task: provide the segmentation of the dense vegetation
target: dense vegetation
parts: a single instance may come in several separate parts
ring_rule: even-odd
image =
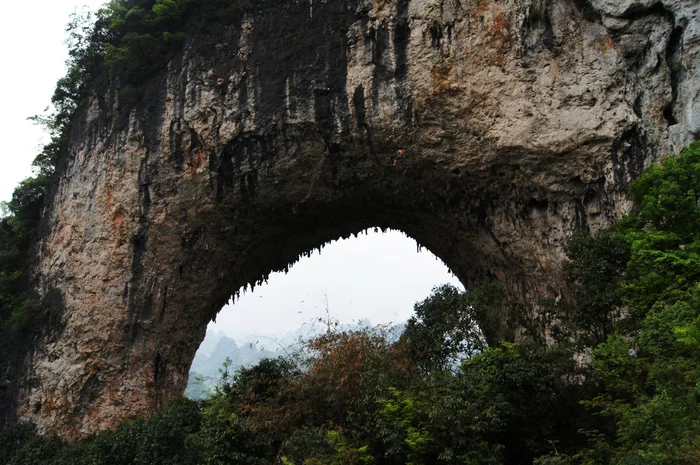
[[[648,168],[629,191],[636,208],[616,226],[593,237],[584,233],[573,237],[566,250],[570,260],[566,267],[574,294],[572,301],[542,302],[536,315],[523,314],[517,305],[509,305],[512,319],[525,326],[524,341],[516,344],[492,339],[477,325],[493,306],[504,307],[504,295],[493,285],[462,293],[447,285],[438,288],[424,301],[415,306],[416,313],[397,342],[380,331],[328,332],[307,342],[302,356],[265,361],[231,375],[224,366],[217,390],[205,401],[176,400],[152,419],[127,422],[116,429],[69,444],[54,437],[37,437],[31,426],[19,424],[2,430],[0,461],[10,464],[272,464],[521,464],[695,464],[700,462],[700,272],[700,142]]]

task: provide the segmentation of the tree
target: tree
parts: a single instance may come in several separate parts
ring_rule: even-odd
[[[620,222],[619,235],[631,245],[631,259],[627,269],[628,281],[624,294],[631,307],[642,317],[659,301],[674,301],[686,299],[695,292],[700,281],[700,142],[695,142],[681,152],[679,156],[669,156],[660,163],[652,165],[644,171],[641,177],[631,185],[630,196],[636,205],[631,214]]]
[[[630,247],[623,239],[608,231],[601,231],[595,236],[585,233],[579,233],[572,236],[565,246],[565,252],[571,261],[565,264],[564,268],[574,292],[574,304],[559,306],[563,310],[558,316],[570,332],[583,339],[584,346],[594,346],[606,340],[617,328],[623,317],[623,300],[619,291],[624,272],[630,257]]]
[[[700,314],[700,154],[700,143],[696,142],[682,151],[678,157],[669,156],[660,164],[649,167],[631,187],[630,194],[635,203],[633,212],[619,223],[616,234],[631,245],[631,258],[625,270],[625,281],[621,292],[632,315],[636,317],[635,341],[615,335],[596,348],[592,358],[603,392],[587,405],[610,419],[615,424],[615,439],[611,454],[616,463],[697,463],[700,459],[700,373],[697,362],[700,358],[700,345],[696,336]],[[610,446],[599,442],[593,448]]]
[[[489,312],[496,312],[504,305],[505,295],[498,284],[489,284],[464,293],[451,285],[447,284],[434,288],[430,296],[414,306],[415,316],[410,318],[405,331],[401,338],[413,360],[426,372],[455,368],[461,358],[468,357],[484,350],[488,338],[494,344],[497,340],[497,326]],[[479,321],[486,323],[482,331]]]

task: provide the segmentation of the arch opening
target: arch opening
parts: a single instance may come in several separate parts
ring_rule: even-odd
[[[113,338],[120,338],[117,346],[107,343],[101,357],[120,360],[118,380],[104,387],[125,394],[119,400],[114,418],[101,412],[95,414],[96,421],[142,415],[162,408],[171,397],[182,394],[188,384],[190,367],[208,324],[238,289],[260,285],[274,272],[286,270],[300,258],[336,239],[347,238],[369,228],[401,230],[440,259],[466,288],[489,281],[499,281],[510,298],[522,300],[536,296],[543,269],[533,270],[528,266],[546,264],[547,256],[528,263],[519,259],[532,254],[532,243],[541,248],[541,239],[531,235],[549,213],[541,208],[517,211],[512,204],[500,204],[486,191],[469,192],[468,184],[454,184],[463,173],[432,164],[406,162],[398,169],[376,170],[371,157],[358,161],[348,157],[334,162],[323,151],[309,150],[304,156],[269,164],[252,150],[244,152],[248,170],[228,179],[202,180],[201,189],[217,192],[217,199],[195,204],[187,197],[157,199],[162,195],[149,185],[148,218],[133,246],[131,287],[123,293],[127,303],[127,317]],[[191,180],[178,178],[173,188],[186,188],[192,193]],[[315,174],[308,175],[309,158],[314,158]],[[493,319],[505,322],[505,314],[494,312]],[[356,178],[355,170],[361,164],[363,177]],[[519,224],[518,228],[498,222]],[[95,401],[86,398],[85,406]],[[83,424],[90,425],[90,416]]]
[[[208,325],[206,335],[193,359],[185,396],[198,399],[220,379],[219,371],[226,360],[230,360],[229,371],[252,366],[264,358],[289,357],[299,348],[300,342],[328,330],[363,330],[379,326],[396,337],[400,335],[407,320],[414,315],[414,305],[428,297],[435,286],[448,284],[463,290],[463,286],[449,268],[434,255],[400,231],[375,228],[362,231],[345,240],[341,239],[325,244],[301,259],[287,271],[272,273],[267,281],[254,289],[247,287],[228,303]]]

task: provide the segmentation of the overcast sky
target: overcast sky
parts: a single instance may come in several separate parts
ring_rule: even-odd
[[[449,282],[461,288],[461,284],[435,256],[425,249],[418,253],[415,241],[398,231],[389,231],[385,234],[372,232],[353,238],[334,242],[325,247],[322,251],[300,261],[287,273],[274,273],[266,285],[246,293],[232,306],[225,307],[211,328],[223,331],[235,337],[240,333],[277,333],[295,329],[318,318],[325,318],[326,299],[331,318],[347,324],[367,317],[373,325],[402,322],[412,314],[413,305],[427,297],[434,286]]]
[[[460,285],[445,266],[428,251],[417,252],[415,242],[398,231],[385,233],[374,233],[334,243],[296,264],[287,275],[277,273],[271,276],[268,284],[244,294],[235,305],[226,307],[211,327],[233,335],[290,331],[324,314],[327,300],[331,317],[342,322],[351,322],[367,317],[374,324],[404,321],[410,316],[414,303],[427,297],[433,286],[447,282]],[[65,26],[74,10],[84,5],[95,11],[103,2],[95,0],[41,0],[33,3],[11,2],[3,5],[4,24],[0,31],[0,44],[4,66],[0,78],[0,125],[3,143],[2,168],[0,172],[0,200],[8,201],[16,184],[31,174],[31,162],[48,137],[25,118],[43,112],[49,103],[57,80],[65,73],[66,48],[64,42],[66,37]]]

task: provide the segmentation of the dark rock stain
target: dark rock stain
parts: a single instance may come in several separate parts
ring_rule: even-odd
[[[408,20],[408,8],[409,0],[398,0],[396,10],[396,21],[394,27],[393,43],[395,53],[394,60],[395,64],[394,77],[396,82],[395,89],[396,100],[399,104],[405,124],[406,131],[408,131],[411,125],[412,115],[412,101],[410,92],[406,88],[406,80],[408,72],[408,54],[410,42],[411,32],[410,26]]]
[[[441,25],[436,21],[434,21],[429,29],[431,37],[431,46],[437,50],[440,49],[441,43],[443,36],[443,30]]]
[[[589,0],[573,0],[574,5],[584,19],[590,22],[598,22],[601,20],[601,16],[599,12],[593,7]]]
[[[289,82],[297,87],[289,89],[292,94],[298,92],[303,96],[310,88],[316,92],[321,89],[328,94],[313,97],[321,97],[321,101],[316,104],[321,111],[316,113],[324,123],[335,119],[331,110],[341,113],[348,108],[344,103],[347,66],[347,43],[345,26],[353,22],[355,15],[347,2],[332,2],[315,4],[310,18],[309,4],[301,2],[297,3],[286,2],[258,17],[252,33],[254,45],[249,65],[255,70],[257,124],[261,127],[268,127],[282,115],[286,107],[286,83],[289,76],[296,76],[295,82]],[[339,101],[341,108],[333,109],[329,103]],[[324,139],[332,139],[332,132],[324,132]],[[326,130],[332,125],[324,124]]]
[[[243,148],[241,144],[237,143],[239,141],[235,140],[225,146],[219,155],[211,158],[216,160],[216,164],[215,168],[216,174],[216,201],[222,201],[233,185],[236,169],[234,160],[243,158]]]
[[[184,158],[184,152],[181,129],[181,125],[179,120],[173,120],[170,125],[169,132],[169,136],[170,158],[174,163],[177,170],[181,171]]]
[[[623,192],[628,192],[630,181],[638,178],[644,167],[644,161],[646,157],[647,143],[646,138],[638,127],[634,127],[627,131],[614,141],[611,151],[611,156],[614,180],[616,188]]]
[[[638,118],[642,118],[643,114],[643,102],[644,94],[642,91],[635,99],[633,106],[633,110],[635,114]]]
[[[523,39],[523,47],[525,55],[530,55],[535,53],[543,48],[547,50],[552,51],[554,47],[555,37],[550,17],[550,8],[549,1],[537,8],[533,7],[525,21]]]
[[[361,85],[356,87],[353,95],[353,103],[356,122],[356,128],[361,131],[364,129],[367,123],[366,118],[365,98],[363,86]]]
[[[316,125],[320,131],[327,149],[330,145],[333,135],[334,124],[333,117],[333,110],[331,104],[331,100],[330,89],[326,88],[318,88],[314,90],[314,114]]]
[[[672,96],[671,101],[666,104],[664,108],[663,114],[669,126],[679,124],[675,114],[675,108],[678,97],[681,73],[683,67],[679,57],[679,53],[682,49],[683,45],[684,28],[680,26],[676,26],[672,32],[666,50],[666,58],[670,71],[670,80]]]
[[[397,6],[396,23],[394,27],[394,39],[395,61],[396,65],[395,72],[395,78],[399,81],[403,81],[406,79],[408,70],[408,49],[410,41],[410,27],[408,21],[408,0],[399,0]]]
[[[188,164],[192,165],[194,162],[195,152],[199,146],[199,138],[197,133],[194,129],[190,128],[190,146],[188,152]]]
[[[576,229],[588,232],[589,230],[588,220],[583,201],[580,200],[575,203],[575,225]]]

